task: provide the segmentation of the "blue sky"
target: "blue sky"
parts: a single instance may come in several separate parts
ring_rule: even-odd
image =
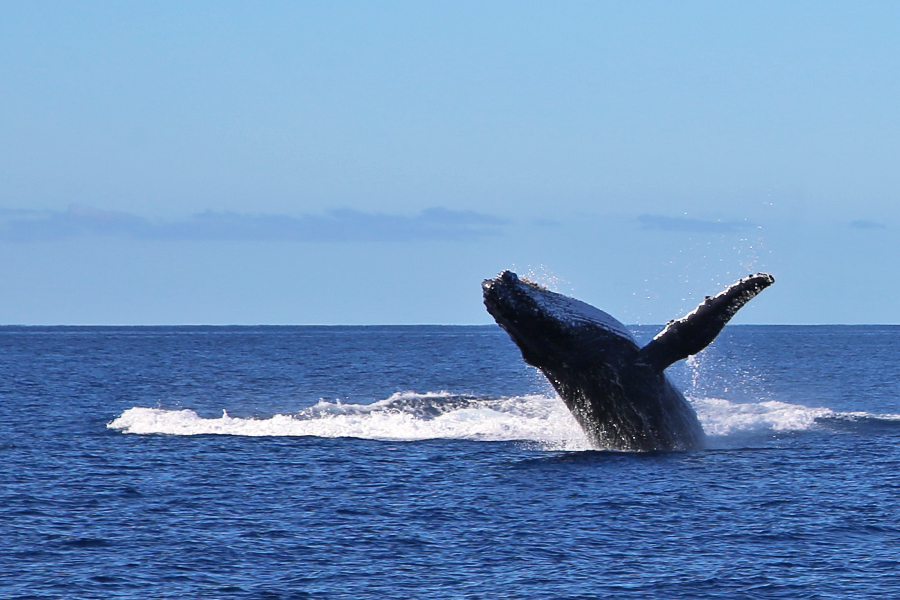
[[[663,323],[693,308],[697,300],[750,271],[769,270],[778,282],[739,313],[738,323],[900,323],[900,284],[895,276],[900,247],[900,5],[894,2],[151,2],[8,2],[0,10],[0,324],[259,324],[489,323],[480,301],[480,281],[510,267],[587,301],[630,323]]]

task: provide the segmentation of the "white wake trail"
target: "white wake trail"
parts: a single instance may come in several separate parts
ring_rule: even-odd
[[[141,407],[130,408],[106,426],[124,433],[186,435],[217,434],[247,436],[286,436],[349,437],[386,440],[460,439],[491,441],[533,441],[552,449],[579,450],[591,448],[586,437],[562,402],[557,398],[527,396],[480,400],[454,401],[460,397],[447,394],[418,394],[406,392],[369,405],[349,404],[322,401],[294,415],[278,414],[266,419],[229,417],[225,411],[220,418],[203,418],[192,410],[169,410]]]
[[[176,410],[142,407],[130,408],[108,424],[108,428],[132,434],[267,436],[311,436],[327,438],[347,437],[383,440],[463,439],[485,441],[527,441],[549,450],[592,450],[584,433],[560,398],[535,395],[494,398],[480,398],[456,395],[445,392],[429,393],[402,392],[371,404],[350,404],[322,401],[295,414],[279,414],[266,418],[232,418],[224,411],[220,418],[204,418],[191,409]],[[720,398],[695,398],[690,400],[706,433],[713,443],[726,441],[729,437],[803,431],[819,426],[819,421],[900,420],[899,415],[871,415],[867,413],[840,413],[824,407],[810,407],[778,401],[736,403]]]

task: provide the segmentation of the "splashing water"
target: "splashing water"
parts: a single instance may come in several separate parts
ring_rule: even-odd
[[[403,392],[369,405],[322,401],[293,415],[277,414],[266,419],[230,417],[225,410],[220,418],[203,418],[192,410],[170,410],[142,407],[130,408],[108,424],[108,428],[134,434],[275,436],[353,437],[366,439],[412,441],[430,439],[462,439],[484,441],[523,441],[535,443],[542,449],[573,451],[593,449],[580,427],[558,397],[526,396],[491,398],[457,395],[444,392],[422,394]],[[871,415],[863,413],[839,413],[827,408],[812,408],[784,402],[736,403],[720,398],[692,398],[692,403],[709,438],[720,438],[715,445],[727,437],[809,430],[817,427],[822,419],[860,421],[865,419],[898,420],[896,415]]]
[[[722,437],[742,433],[765,433],[807,430],[817,425],[817,418],[834,417],[837,413],[827,408],[811,408],[799,405],[776,401],[768,401],[757,403],[733,403],[725,399],[717,398],[702,398],[691,400],[707,435],[711,437]]]
[[[688,357],[685,361],[685,365],[690,375],[691,386],[689,395],[694,396],[699,396],[700,383],[702,374],[702,365],[703,359],[701,354],[695,354]]]
[[[267,419],[229,417],[224,410],[222,418],[206,419],[191,410],[176,411],[139,407],[128,409],[106,427],[129,433],[145,434],[160,433],[178,435],[217,434],[255,436],[291,436],[346,437],[387,440],[459,439],[490,441],[533,441],[548,449],[571,450],[591,449],[586,437],[564,405],[558,398],[531,396],[499,398],[481,398],[443,393],[418,394],[405,391],[369,405],[322,401],[293,415],[275,415]]]

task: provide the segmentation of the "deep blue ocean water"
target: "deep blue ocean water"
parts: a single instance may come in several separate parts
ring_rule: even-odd
[[[694,405],[709,436],[709,449],[685,453],[620,453],[589,449],[574,421],[539,374],[524,364],[516,348],[498,327],[174,327],[102,328],[2,327],[0,335],[0,598],[270,599],[335,598],[585,599],[590,598],[900,598],[900,326],[731,326],[702,354],[672,367],[669,372]],[[650,339],[657,327],[635,328],[640,339]]]

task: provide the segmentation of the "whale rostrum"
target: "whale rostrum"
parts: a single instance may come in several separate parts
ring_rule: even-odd
[[[594,448],[628,451],[669,450],[690,450],[704,447],[705,436],[694,411],[663,371],[671,364],[699,352],[711,343],[739,308],[775,281],[771,275],[761,273],[739,280],[715,296],[706,298],[695,310],[679,319],[672,321],[644,347],[640,348],[626,327],[610,315],[588,304],[520,278],[510,270],[482,283],[484,302],[488,311],[518,346],[525,361],[542,371],[586,433]]]

